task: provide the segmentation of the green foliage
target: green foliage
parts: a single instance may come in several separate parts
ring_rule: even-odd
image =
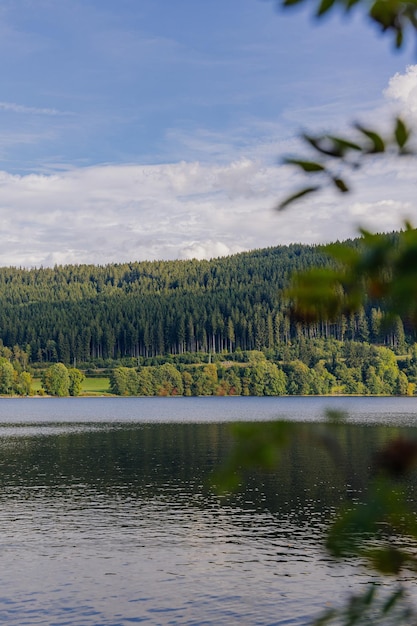
[[[295,319],[307,324],[325,319],[335,320],[361,313],[361,338],[367,340],[368,330],[377,340],[385,324],[405,320],[417,329],[417,302],[415,289],[417,273],[417,232],[407,223],[406,230],[395,239],[362,231],[362,245],[357,248],[341,245],[328,246],[325,250],[335,261],[333,267],[317,267],[298,276],[287,293]],[[405,551],[401,546],[403,537],[417,538],[417,522],[409,509],[403,488],[397,482],[417,460],[417,444],[410,440],[394,439],[381,450],[375,470],[378,475],[362,501],[354,505],[350,502],[340,512],[328,535],[327,548],[336,558],[361,557],[382,575],[398,576],[404,567],[417,570],[417,560],[413,551]],[[354,126],[355,136],[344,137],[303,135],[303,140],[316,157],[286,159],[286,163],[302,170],[316,184],[303,187],[282,201],[277,209],[284,209],[297,200],[329,185],[344,194],[351,188],[344,176],[344,170],[357,170],[376,155],[393,154],[401,158],[410,153],[411,130],[402,119],[396,118],[393,129],[387,136],[358,124]],[[362,594],[352,596],[341,609],[331,609],[315,622],[316,626],[327,624],[343,626],[373,624],[417,624],[417,618],[401,586],[381,602],[373,585]],[[369,18],[385,32],[393,34],[397,48],[402,47],[405,29],[417,30],[417,1],[383,0],[317,0],[316,17],[321,18],[338,7],[348,11],[364,8]],[[375,360],[349,367],[344,363],[335,364],[334,374],[344,381],[345,391],[365,384],[370,392],[404,392],[409,387],[406,375],[399,371],[391,352],[380,348]],[[371,326],[366,324],[362,308],[375,302],[385,311],[371,315]],[[301,4],[305,0],[281,0],[283,8]],[[398,327],[398,347],[404,348],[405,342]],[[416,369],[409,372],[415,379]]]
[[[153,372],[150,367],[141,367],[137,375],[137,394],[141,396],[150,396],[154,395],[154,381]]]
[[[14,387],[15,379],[15,371],[12,364],[4,357],[0,359],[0,394],[8,394],[12,393]]]
[[[407,536],[417,538],[417,524],[414,513],[410,511],[404,493],[404,489],[394,483],[390,477],[383,476],[374,481],[363,501],[353,506],[348,504],[341,509],[327,536],[327,550],[336,558],[359,556],[369,561],[372,567],[382,574],[397,575],[403,567],[410,567],[417,570],[417,561],[412,553],[408,553],[398,547],[398,541],[403,536]],[[404,442],[393,442],[391,445],[405,448]]]
[[[15,392],[19,395],[24,396],[28,396],[33,394],[32,381],[32,375],[28,372],[24,371],[17,374],[15,382]]]
[[[82,390],[82,384],[85,379],[85,374],[76,368],[68,368],[68,373],[70,381],[69,386],[69,396],[79,396]]]
[[[225,395],[241,395],[242,391],[242,383],[238,368],[229,368],[224,375],[224,379],[226,382],[227,387],[226,388]]]
[[[162,396],[182,395],[183,391],[183,383],[181,374],[172,364],[167,363],[159,367],[155,368],[154,375],[154,384],[157,395]]]
[[[60,363],[56,363],[51,366],[43,373],[42,380],[43,387],[48,394],[50,395],[62,397],[69,395],[70,381],[70,376],[68,370],[64,364]]]
[[[118,367],[113,370],[110,375],[110,388],[112,393],[116,395],[128,395],[130,390],[132,389],[132,380],[136,371],[126,367]]]
[[[375,461],[374,471],[376,475],[363,499],[356,504],[348,503],[340,509],[328,532],[326,545],[329,552],[335,558],[359,557],[368,562],[369,566],[383,576],[397,577],[405,570],[417,571],[417,560],[414,547],[417,539],[417,521],[414,513],[410,509],[402,480],[417,462],[417,442],[400,437],[391,440],[381,449]],[[393,626],[399,624],[408,625],[417,623],[417,615],[407,599],[404,589],[400,586],[387,597],[377,597],[375,586],[371,585],[363,595],[353,595],[341,609],[330,609],[314,622],[314,626],[325,624],[343,625],[388,624]],[[404,548],[404,538],[408,538],[407,545],[413,539],[415,544],[410,548]]]
[[[134,368],[118,367],[113,369],[110,376],[112,394],[121,395],[137,395],[141,396],[172,395],[198,396],[209,395],[242,395],[265,396],[298,395],[322,395],[334,393],[384,395],[408,395],[411,391],[408,375],[415,378],[417,369],[414,357],[404,360],[401,371],[393,351],[385,347],[350,341],[342,342],[317,339],[298,343],[286,348],[284,360],[280,359],[281,351],[265,354],[257,351],[238,354],[244,362],[227,361],[204,364],[198,363],[190,365],[167,363],[154,366],[141,366],[138,371]]]
[[[416,624],[416,616],[413,608],[407,599],[403,588],[400,587],[384,596],[376,585],[371,582],[362,594],[353,594],[341,609],[329,609],[319,618],[313,622],[312,626],[411,626]]]
[[[362,167],[372,156],[383,153],[394,154],[401,156],[412,154],[412,150],[409,146],[412,132],[402,119],[398,118],[394,121],[394,126],[388,137],[384,137],[373,129],[363,127],[359,124],[354,125],[355,137],[337,137],[330,135],[313,136],[306,134],[302,134],[302,139],[309,149],[315,153],[316,160],[308,160],[304,158],[285,158],[284,163],[300,169],[310,177],[319,178],[322,182],[313,186],[309,185],[302,188],[280,202],[277,208],[281,210],[285,209],[291,204],[307,195],[320,191],[329,184],[339,192],[347,193],[352,185],[339,175],[342,170],[355,171]],[[383,0],[380,4],[387,4],[387,0]]]
[[[283,348],[305,339],[332,337],[339,340],[367,340],[404,349],[412,337],[407,322],[392,318],[392,329],[385,326],[385,304],[368,305],[353,314],[358,318],[350,321],[348,311],[337,317],[339,299],[328,286],[328,276],[334,282],[335,261],[321,247],[294,245],[254,251],[211,261],[159,262],[100,267],[84,266],[36,270],[0,268],[0,353],[19,371],[27,370],[29,365],[43,368],[58,360],[66,364],[74,363],[107,368],[147,365],[207,363],[225,360],[225,353],[232,360],[264,359],[267,352]],[[307,325],[288,310],[285,290],[289,285],[291,275],[317,265],[323,288],[323,310],[326,310],[326,292],[335,300],[335,318],[330,326],[319,319]],[[357,255],[360,240],[347,241],[345,254]],[[312,290],[314,285],[310,277],[305,287],[311,291],[312,307],[317,301]]]
[[[288,379],[288,393],[291,395],[308,395],[310,388],[310,372],[307,365],[299,360],[296,360],[289,363],[286,367],[286,372]]]
[[[325,247],[323,251],[332,256],[337,265],[334,269],[315,268],[296,276],[292,286],[287,292],[287,296],[291,299],[293,312],[296,318],[308,322],[327,318],[332,320],[360,311],[364,302],[383,302],[385,307],[380,323],[383,328],[398,322],[398,317],[409,320],[415,327],[417,323],[417,297],[415,289],[417,278],[417,231],[407,224],[404,230],[394,237],[387,235],[372,234],[363,230],[359,246],[352,248],[342,244],[333,244]],[[405,340],[401,337],[402,345]]]
[[[215,473],[213,483],[219,493],[224,493],[232,491],[238,487],[242,480],[244,472],[255,467],[259,467],[269,470],[273,470],[279,462],[282,450],[286,449],[294,430],[295,426],[289,422],[278,421],[265,423],[261,426],[255,423],[234,423],[231,428],[234,439],[234,445],[226,464]]]
[[[417,560],[415,549],[417,542],[417,520],[408,503],[404,480],[410,471],[417,463],[417,442],[399,437],[387,441],[375,457],[372,472],[374,476],[360,501],[348,501],[338,511],[327,534],[326,547],[331,556],[336,559],[353,558],[367,564],[381,576],[388,576],[395,582],[398,576],[408,571],[417,571]],[[348,450],[337,435],[338,427],[346,416],[333,411],[328,414],[328,423],[319,430],[307,431],[297,423],[279,422],[265,424],[238,424],[233,427],[235,442],[227,464],[215,475],[214,482],[220,492],[230,492],[239,487],[247,472],[259,468],[273,470],[293,441],[299,442],[301,437],[306,438],[307,445],[316,450],[320,445],[335,463],[335,472],[340,466],[349,467],[347,460]],[[417,623],[417,617],[401,585],[389,586],[387,591],[378,592],[377,587],[371,584],[363,593],[353,595],[339,608],[329,608],[314,622],[314,626],[325,624],[336,626],[395,625],[410,626]]]

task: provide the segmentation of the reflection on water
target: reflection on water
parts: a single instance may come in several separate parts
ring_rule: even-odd
[[[334,429],[347,454],[336,468],[316,439],[320,424],[308,423],[300,424],[299,437],[285,452],[279,470],[273,474],[254,473],[234,498],[220,499],[211,491],[207,477],[227,456],[230,440],[227,423],[148,423],[142,420],[84,421],[85,413],[57,423],[46,413],[41,423],[35,416],[39,401],[27,402],[29,419],[18,418],[15,423],[1,415],[0,440],[0,532],[1,554],[0,621],[9,624],[49,624],[110,625],[146,622],[152,624],[307,624],[309,618],[365,578],[360,566],[334,564],[320,548],[324,529],[333,511],[346,496],[354,500],[367,485],[373,450],[399,429],[395,426],[341,425]]]

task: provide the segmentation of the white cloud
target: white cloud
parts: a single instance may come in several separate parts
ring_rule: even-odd
[[[358,223],[380,230],[390,230],[399,226],[403,217],[417,221],[417,210],[409,201],[415,194],[415,179],[411,178],[412,164],[380,164],[358,174],[354,182],[359,194],[346,197],[330,191],[304,201],[280,214],[273,211],[273,206],[299,182],[289,167],[267,166],[261,161],[244,158],[220,166],[195,162],[146,166],[130,165],[105,165],[70,170],[47,175],[35,174],[21,176],[0,172],[0,226],[2,234],[0,265],[34,266],[67,263],[106,263],[138,260],[208,258],[231,254],[244,250],[294,242],[315,243],[354,236]],[[399,185],[397,178],[401,172],[403,178]]]
[[[0,170],[0,226],[2,234],[0,265],[34,266],[73,263],[106,263],[138,260],[208,258],[231,254],[245,250],[293,242],[316,243],[354,236],[359,225],[379,231],[397,229],[405,218],[417,224],[415,161],[411,159],[389,159],[385,156],[371,161],[367,168],[352,175],[353,193],[345,196],[329,190],[324,193],[309,197],[280,214],[273,211],[278,201],[305,182],[292,168],[277,166],[278,155],[299,149],[291,130],[278,121],[267,122],[246,118],[244,125],[240,120],[229,134],[217,132],[171,133],[169,139],[179,144],[179,149],[188,159],[177,163],[104,165],[82,168],[73,166],[45,174],[14,175]],[[417,66],[410,66],[404,74],[395,74],[385,93],[390,100],[396,99],[411,112],[417,112]],[[0,110],[48,115],[59,114],[53,109],[39,109],[3,102]],[[3,134],[0,138],[0,149],[8,137]]]
[[[104,262],[140,259],[210,257],[232,253],[258,245],[252,239],[250,223],[258,220],[260,211],[262,224],[277,191],[274,174],[267,175],[263,169],[251,162],[242,161],[222,167],[204,166],[198,163],[181,163],[174,165],[142,166],[100,166],[50,175],[13,176],[3,171],[0,175],[0,215],[3,238],[0,260],[1,264],[44,265],[59,262]]]
[[[179,258],[184,259],[197,259],[199,260],[231,255],[245,250],[240,246],[236,245],[229,246],[222,242],[217,242],[210,240],[207,241],[193,242],[183,248],[179,254]]]
[[[390,79],[388,87],[384,92],[385,96],[400,103],[405,112],[413,115],[414,117],[417,113],[417,65],[408,65],[404,74],[397,73]]]

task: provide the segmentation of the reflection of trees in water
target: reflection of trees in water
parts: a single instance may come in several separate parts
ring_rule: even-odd
[[[45,496],[58,495],[67,490],[87,488],[101,494],[123,498],[128,497],[152,498],[182,492],[182,501],[203,508],[218,499],[211,491],[209,481],[212,471],[220,466],[230,451],[231,438],[228,424],[143,424],[65,433],[57,435],[3,439],[0,473],[1,498],[6,499],[14,496],[21,489],[27,489],[26,497],[30,497],[30,488],[44,487]],[[272,472],[257,471],[245,477],[241,490],[232,496],[221,500],[227,507],[263,511],[290,518],[300,524],[308,524],[316,514],[325,521],[347,496],[353,500],[366,489],[371,473],[371,467],[375,450],[401,430],[393,427],[338,424],[333,427],[335,445],[331,453],[323,445],[321,424],[297,424],[290,446],[283,450],[280,465]]]

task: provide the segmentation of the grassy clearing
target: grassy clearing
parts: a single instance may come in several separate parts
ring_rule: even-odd
[[[36,393],[41,390],[42,386],[41,379],[35,378],[33,379],[32,380],[32,387],[35,392]]]
[[[82,395],[96,395],[111,394],[110,387],[110,382],[108,377],[90,378],[87,377],[82,384]]]
[[[96,395],[111,395],[110,386],[110,382],[108,377],[101,377],[97,378],[87,378],[83,381],[81,395],[95,396]],[[40,379],[37,378],[32,380],[32,386],[35,393],[39,392],[42,388],[42,384]]]

